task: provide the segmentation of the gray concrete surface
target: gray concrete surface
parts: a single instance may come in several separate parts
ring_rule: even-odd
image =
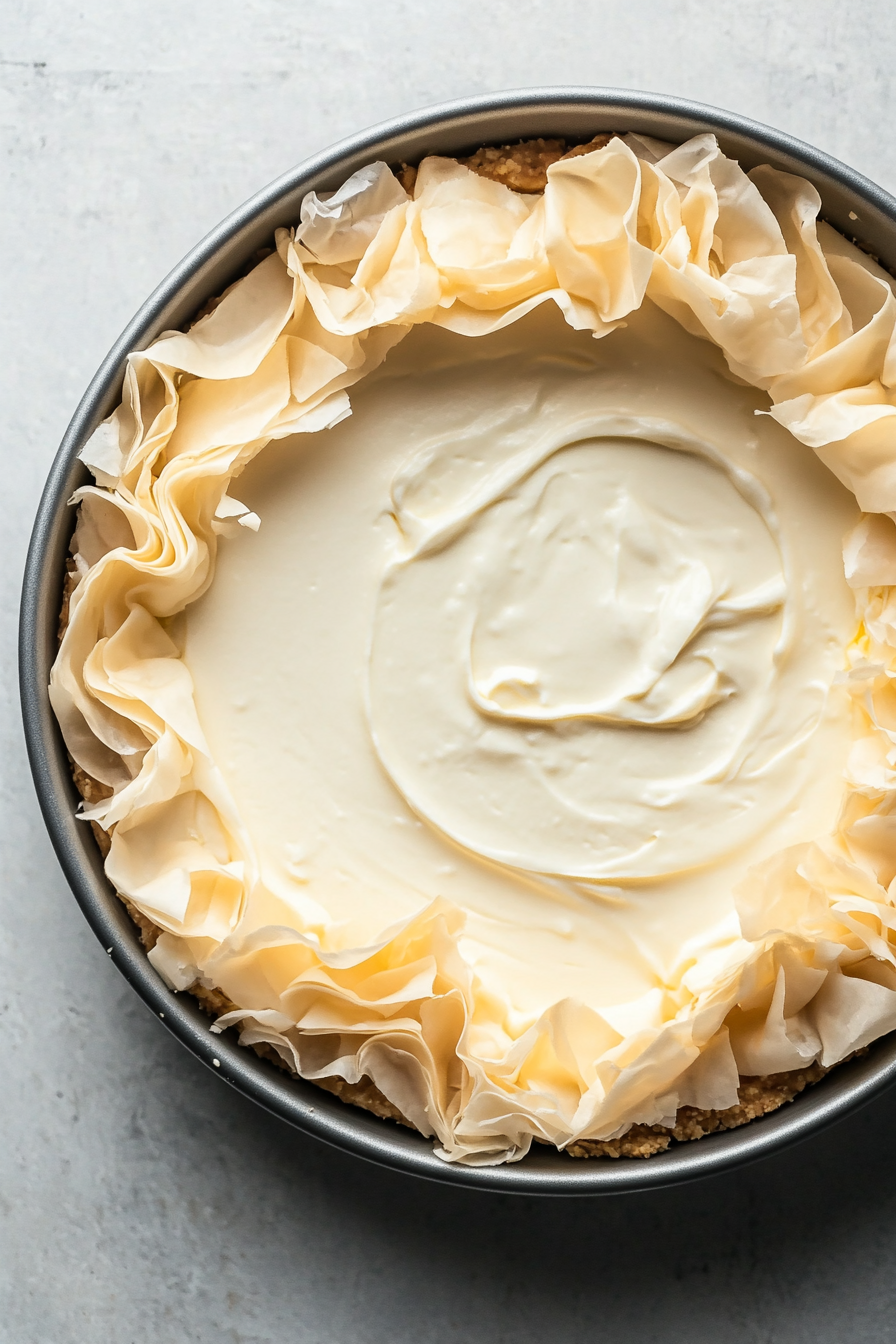
[[[150,1018],[102,953],[70,897],[46,839],[27,773],[14,686],[14,630],[22,556],[41,483],[70,413],[97,363],[136,306],[184,251],[232,207],[300,157],[365,124],[439,99],[494,88],[567,81],[669,90],[731,107],[807,138],[896,189],[896,137],[892,134],[896,12],[889,0],[774,0],[415,0],[43,0],[1,0],[0,107],[3,149],[0,339],[2,382],[2,912],[0,930],[0,1339],[6,1344],[282,1344],[485,1344],[582,1344],[874,1342],[896,1338],[896,1169],[892,1160],[896,1095],[793,1152],[728,1178],[655,1195],[550,1203],[456,1192],[376,1170],[297,1135],[215,1081]]]

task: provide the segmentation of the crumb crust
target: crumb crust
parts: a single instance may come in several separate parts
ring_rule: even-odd
[[[520,193],[537,193],[543,191],[547,183],[547,170],[554,163],[601,149],[613,138],[614,133],[599,133],[588,142],[569,145],[566,140],[559,138],[540,138],[497,146],[483,146],[467,157],[458,157],[458,162],[485,178],[502,184]],[[417,166],[403,161],[393,170],[408,194],[413,194],[417,173]]]

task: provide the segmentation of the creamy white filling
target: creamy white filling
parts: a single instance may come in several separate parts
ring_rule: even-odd
[[[800,602],[796,592],[785,608],[784,560],[775,541],[776,523],[759,484],[742,471],[728,473],[720,451],[660,421],[612,416],[587,428],[608,433],[564,445],[534,470],[525,456],[483,509],[481,490],[471,489],[462,522],[442,491],[442,512],[453,522],[409,558],[397,557],[384,578],[374,624],[370,682],[371,721],[379,757],[411,806],[470,851],[519,868],[569,877],[655,877],[701,865],[765,827],[800,785],[802,772],[790,758],[817,726],[826,702],[826,683],[789,675]],[[427,450],[420,476],[438,473],[443,455],[481,463],[474,431]],[[520,433],[528,414],[514,411],[506,425],[488,426],[489,447]],[[530,374],[541,395],[556,376]]]
[[[501,332],[475,339],[419,327],[352,393],[353,417],[333,429],[271,446],[243,473],[237,490],[262,527],[221,543],[214,586],[186,613],[186,653],[204,729],[257,850],[265,895],[255,894],[250,921],[325,929],[329,945],[357,946],[441,894],[469,912],[463,953],[524,1021],[566,996],[602,1009],[658,992],[697,950],[734,937],[732,890],[749,866],[786,845],[828,834],[836,822],[851,735],[848,703],[833,683],[856,622],[840,559],[842,535],[858,516],[855,500],[811,453],[765,414],[764,395],[732,379],[719,352],[646,303],[624,328],[596,342],[544,308]]]

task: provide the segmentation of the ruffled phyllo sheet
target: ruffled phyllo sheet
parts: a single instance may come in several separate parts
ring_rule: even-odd
[[[147,934],[150,960],[174,989],[192,989],[219,1014],[213,1031],[229,1028],[303,1077],[417,1127],[447,1161],[494,1163],[522,1158],[534,1138],[577,1153],[645,1152],[760,1113],[896,1026],[896,697],[896,527],[896,297],[884,271],[817,218],[821,200],[809,181],[762,166],[747,174],[704,134],[676,148],[631,134],[600,138],[568,155],[554,141],[480,152],[466,163],[432,156],[412,170],[370,164],[330,196],[307,196],[298,222],[186,332],[168,332],[128,359],[122,403],[82,450],[96,483],[80,489],[64,629],[49,691],[86,800],[81,815],[103,835],[107,875]],[[806,836],[750,866],[718,908],[729,916],[662,964],[644,991],[604,1011],[575,988],[531,1012],[502,997],[500,977],[478,968],[463,893],[439,889],[356,923],[298,896],[292,905],[271,895],[251,825],[204,731],[183,639],[184,614],[214,584],[220,539],[251,535],[265,520],[229,493],[231,482],[273,441],[331,435],[353,410],[348,393],[421,323],[445,339],[510,340],[543,304],[575,339],[610,352],[649,310],[684,340],[699,338],[728,381],[790,435],[816,473],[818,459],[858,501],[838,572],[854,595],[856,619],[829,681],[849,704],[850,750],[831,766],[841,803],[829,834]],[[764,568],[758,586],[730,597],[704,577],[729,561],[716,550],[676,564],[677,524],[665,523],[666,634],[676,647],[632,693],[567,685],[559,663],[538,687],[526,671],[477,673],[465,707],[535,744],[577,742],[568,720],[588,720],[581,732],[658,734],[663,725],[710,723],[732,703],[731,682],[692,642],[764,629],[769,666],[783,658],[772,637],[785,602],[772,514],[744,473],[648,424],[640,439],[686,452],[694,472],[712,474],[721,509],[748,510]],[[413,564],[390,587],[398,653],[411,658],[399,603],[445,540],[524,505],[523,484],[545,470],[538,507],[562,491],[549,454],[574,451],[567,442],[536,452],[511,471],[470,456],[463,517],[431,544],[427,508],[456,485],[426,478],[421,507],[393,487],[394,514]],[[578,830],[558,859],[560,830],[526,824],[520,872],[578,883],[577,898],[614,913],[628,890],[648,893],[654,870],[578,860],[590,842]],[[415,814],[463,845],[482,813],[458,820],[446,773],[413,774],[413,740],[385,762]],[[629,417],[593,425],[577,471],[610,472],[599,436],[636,437]],[[402,734],[401,701],[384,688],[381,715]],[[642,493],[658,479],[643,452]],[[505,844],[487,862],[512,870]],[[734,765],[713,787],[737,789]],[[686,888],[693,852],[675,879]]]

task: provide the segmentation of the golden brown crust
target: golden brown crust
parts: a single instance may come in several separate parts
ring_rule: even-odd
[[[613,137],[613,133],[601,133],[588,142],[567,147],[567,141],[560,138],[540,138],[507,145],[481,147],[471,155],[457,161],[483,177],[503,184],[520,193],[535,193],[543,191],[547,183],[547,170],[553,163],[603,148]],[[417,166],[402,162],[393,171],[408,194],[413,195],[417,174]]]
[[[472,155],[459,161],[481,176],[503,184],[518,192],[531,193],[543,191],[547,183],[547,170],[553,163],[602,148],[613,138],[611,134],[602,134],[585,144],[576,145],[568,149],[564,139],[538,139],[521,142],[515,145],[492,146],[480,148]]]
[[[409,1128],[415,1128],[402,1114],[399,1109],[384,1096],[369,1077],[364,1076],[356,1083],[352,1084],[339,1077],[306,1080],[337,1097],[344,1102],[364,1109],[383,1119],[391,1120]],[[272,1045],[263,1042],[254,1044],[251,1048],[261,1057],[292,1077],[299,1077],[295,1070],[288,1065]],[[189,991],[197,997],[204,1008],[214,1016],[228,1010],[223,1008],[213,1009],[207,1006],[213,995],[220,995],[220,991],[208,991],[199,986],[195,986]]]
[[[408,194],[412,196],[414,191],[418,171],[417,166],[402,162],[393,170],[401,185]]]
[[[383,1095],[370,1078],[365,1076],[354,1085],[339,1077],[310,1080],[318,1086],[336,1096],[346,1103],[360,1107],[384,1119],[389,1119],[412,1129],[416,1128],[403,1115],[396,1106]]]
[[[537,139],[513,145],[483,147],[460,162],[484,178],[498,182],[520,192],[537,192],[543,190],[547,180],[547,168],[564,156],[566,145],[562,139]]]
[[[736,1128],[779,1108],[830,1071],[817,1064],[802,1069],[763,1077],[742,1077],[736,1106],[722,1110],[704,1110],[682,1106],[672,1129],[656,1125],[634,1125],[623,1135],[613,1140],[578,1140],[565,1150],[574,1158],[649,1157],[668,1148],[674,1142],[689,1142],[714,1132]],[[567,148],[565,140],[541,138],[510,145],[484,147],[460,161],[482,176],[522,192],[544,191],[548,168],[553,163],[602,148],[614,137],[602,133],[589,142]],[[345,1102],[411,1128],[415,1128],[366,1076],[354,1084],[335,1078],[308,1080]],[[222,990],[196,982],[188,990],[211,1017],[217,1017],[237,1007]],[[70,758],[73,779],[84,801],[93,803],[110,796],[113,789],[92,778]],[[123,896],[119,896],[140,931],[141,942],[148,950],[154,946],[162,930]],[[70,598],[78,581],[73,561],[68,562],[60,613],[59,634],[60,641],[68,624]],[[252,1047],[258,1055],[292,1076],[298,1076],[270,1044],[261,1043]],[[395,171],[405,190],[412,194],[418,168],[403,163]],[[102,856],[108,855],[112,834],[91,822]],[[223,295],[206,302],[193,321],[213,310]],[[251,260],[253,265],[270,251],[266,249]]]
[[[66,562],[66,568],[57,634],[58,641],[61,642],[68,625],[71,596],[79,580],[74,558],[70,556]]]
[[[615,137],[620,133],[599,133],[588,142],[577,144],[568,149],[561,157],[565,160],[594,152],[605,147]]]
[[[701,1138],[710,1133],[737,1128],[773,1111],[791,1101],[809,1085],[818,1081],[831,1070],[816,1063],[802,1069],[761,1077],[742,1077],[738,1090],[739,1104],[723,1110],[702,1110],[687,1106],[679,1109],[674,1127],[634,1125],[624,1135],[612,1140],[580,1140],[570,1145],[567,1150],[574,1158],[602,1157],[648,1157],[669,1147],[673,1141],[686,1142]]]

